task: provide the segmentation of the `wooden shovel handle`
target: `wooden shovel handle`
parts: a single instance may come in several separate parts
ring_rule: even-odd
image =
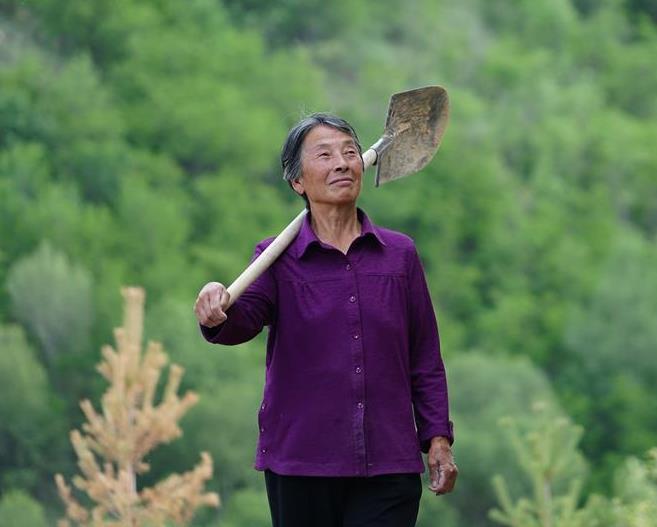
[[[273,241],[235,280],[227,289],[230,296],[228,306],[229,308],[253,282],[266,271],[269,267],[285,250],[295,238],[299,231],[307,213],[307,209],[303,209],[291,222]]]
[[[254,281],[266,271],[279,256],[280,256],[296,237],[305,219],[307,212],[305,208],[291,222],[257,258],[243,271],[227,289],[230,296],[229,302],[225,309],[231,306]],[[377,154],[374,148],[370,148],[363,155],[364,171],[376,162]]]

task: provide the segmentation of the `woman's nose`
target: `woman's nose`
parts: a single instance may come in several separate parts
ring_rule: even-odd
[[[336,155],[336,161],[335,170],[338,171],[343,171],[347,169],[348,165],[346,158],[341,154]]]

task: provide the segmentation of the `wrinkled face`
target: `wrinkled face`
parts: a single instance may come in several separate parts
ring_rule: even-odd
[[[300,194],[305,192],[311,204],[326,204],[341,205],[355,202],[360,192],[363,168],[362,159],[355,142],[351,136],[334,128],[321,125],[312,129],[304,139],[301,155],[302,165],[302,176],[296,181],[291,182],[294,190]]]

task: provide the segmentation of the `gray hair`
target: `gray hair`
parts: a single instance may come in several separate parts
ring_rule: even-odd
[[[359,151],[362,156],[362,149],[357,135],[354,129],[348,122],[341,118],[327,113],[314,113],[300,121],[290,130],[281,151],[281,165],[283,169],[283,179],[287,181],[291,186],[292,181],[298,180],[302,175],[302,168],[301,155],[303,142],[308,133],[314,128],[318,126],[327,126],[340,131],[352,137]],[[308,202],[305,193],[302,197]]]

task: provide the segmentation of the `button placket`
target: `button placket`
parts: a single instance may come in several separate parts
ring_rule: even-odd
[[[260,454],[267,454],[267,448],[261,444],[266,441],[263,435],[262,435],[265,431],[265,426],[259,423],[260,439],[261,445],[260,448]],[[266,407],[267,407],[267,403],[263,401],[260,406],[259,417],[258,419],[261,423],[263,413]]]
[[[365,390],[365,379],[363,373],[364,353],[363,346],[361,313],[358,299],[359,295],[358,280],[358,275],[351,263],[347,263],[343,268],[351,273],[351,278],[346,280],[344,284],[350,284],[351,288],[347,290],[347,310],[350,324],[349,329],[351,337],[352,381],[354,411],[353,418],[353,428],[355,443],[355,453],[359,466],[358,473],[363,474],[367,472],[366,463],[367,459],[364,415],[366,411]]]

